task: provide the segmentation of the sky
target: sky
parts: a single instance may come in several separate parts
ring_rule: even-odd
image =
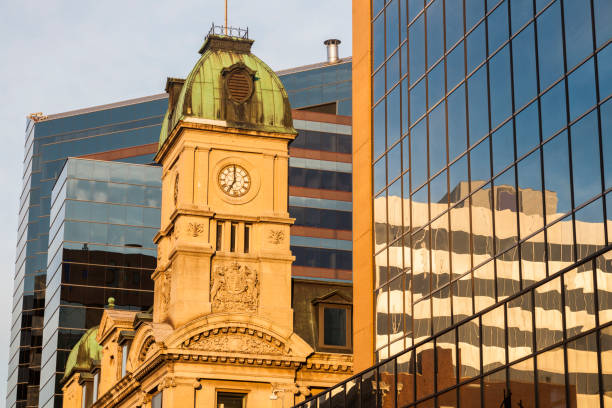
[[[1,144],[0,153],[0,225],[4,225],[0,240],[0,333],[7,333],[0,337],[0,406],[5,402],[8,354],[19,199],[22,182],[26,116],[31,112],[55,113],[155,94],[163,92],[167,77],[185,77],[198,59],[198,51],[212,23],[224,24],[224,0],[177,0],[173,1],[141,0],[68,1],[0,0],[0,107]],[[340,57],[351,56],[351,0],[228,0],[228,26],[249,27],[249,37],[255,40],[252,51],[275,70],[283,69],[325,61],[326,53],[323,41],[329,38],[341,39]]]

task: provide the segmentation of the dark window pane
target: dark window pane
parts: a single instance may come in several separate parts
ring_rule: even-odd
[[[347,334],[346,332],[347,324],[347,309],[341,308],[324,307],[324,344],[332,346],[347,346],[346,338]]]

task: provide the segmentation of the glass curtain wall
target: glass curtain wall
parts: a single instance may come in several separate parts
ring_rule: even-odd
[[[594,406],[608,399],[611,388],[601,364],[609,358],[608,298],[612,260],[611,242],[612,184],[612,111],[610,71],[612,3],[604,1],[447,0],[421,1],[376,1],[372,5],[373,162],[375,237],[375,342],[377,362],[408,348],[413,350],[397,361],[398,379],[411,379],[397,398],[400,406],[422,401],[418,406],[498,406],[512,392],[512,400],[525,406],[545,406]],[[574,264],[596,253],[598,258],[573,268]]]
[[[612,65],[612,2],[601,0],[582,1],[560,0],[373,0],[372,5],[372,117],[374,241],[374,296],[376,365],[302,405],[306,406],[413,407],[587,407],[612,405],[611,351],[612,225],[612,111],[610,69]]]
[[[67,358],[72,348],[87,330],[99,324],[104,308],[110,297],[114,297],[116,309],[147,310],[153,303],[153,281],[149,278],[156,265],[157,251],[152,239],[159,229],[161,198],[161,167],[69,158],[52,192],[49,258],[47,280],[39,402],[39,407],[52,407],[61,404],[61,383]]]

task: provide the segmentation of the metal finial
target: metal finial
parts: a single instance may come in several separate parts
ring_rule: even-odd
[[[108,308],[110,309],[114,309],[115,305],[115,298],[113,297],[109,297],[108,300]]]

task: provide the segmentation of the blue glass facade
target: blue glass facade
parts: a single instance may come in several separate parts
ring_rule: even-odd
[[[303,405],[308,406],[415,407],[603,407],[612,404],[612,302],[612,178],[611,151],[612,95],[611,77],[612,3],[608,1],[536,0],[377,0],[357,7],[371,6],[372,60],[372,146],[374,263],[373,277],[375,366]]]
[[[47,271],[51,200],[51,192],[68,156],[77,156],[157,142],[162,120],[168,102],[165,94],[96,108],[50,116],[44,120],[28,120],[26,132],[23,185],[20,202],[16,268],[14,286],[7,397],[7,407],[39,406],[38,394],[41,375],[41,354],[43,346],[43,325],[46,318],[45,309],[45,291],[47,283]],[[137,162],[150,162],[153,156],[137,158]]]
[[[161,167],[153,166],[69,158],[59,176],[51,197],[50,220],[47,276],[39,402],[39,407],[53,407],[61,401],[61,382],[67,358],[73,346],[88,329],[98,324],[110,296],[115,299],[116,307],[133,310],[146,310],[153,304],[153,281],[149,278],[156,265],[157,251],[152,239],[159,229],[161,200]]]
[[[350,57],[333,64],[319,64],[277,72],[288,94],[292,109],[298,109],[317,106],[334,102],[336,105],[334,114],[352,116],[352,74]]]

